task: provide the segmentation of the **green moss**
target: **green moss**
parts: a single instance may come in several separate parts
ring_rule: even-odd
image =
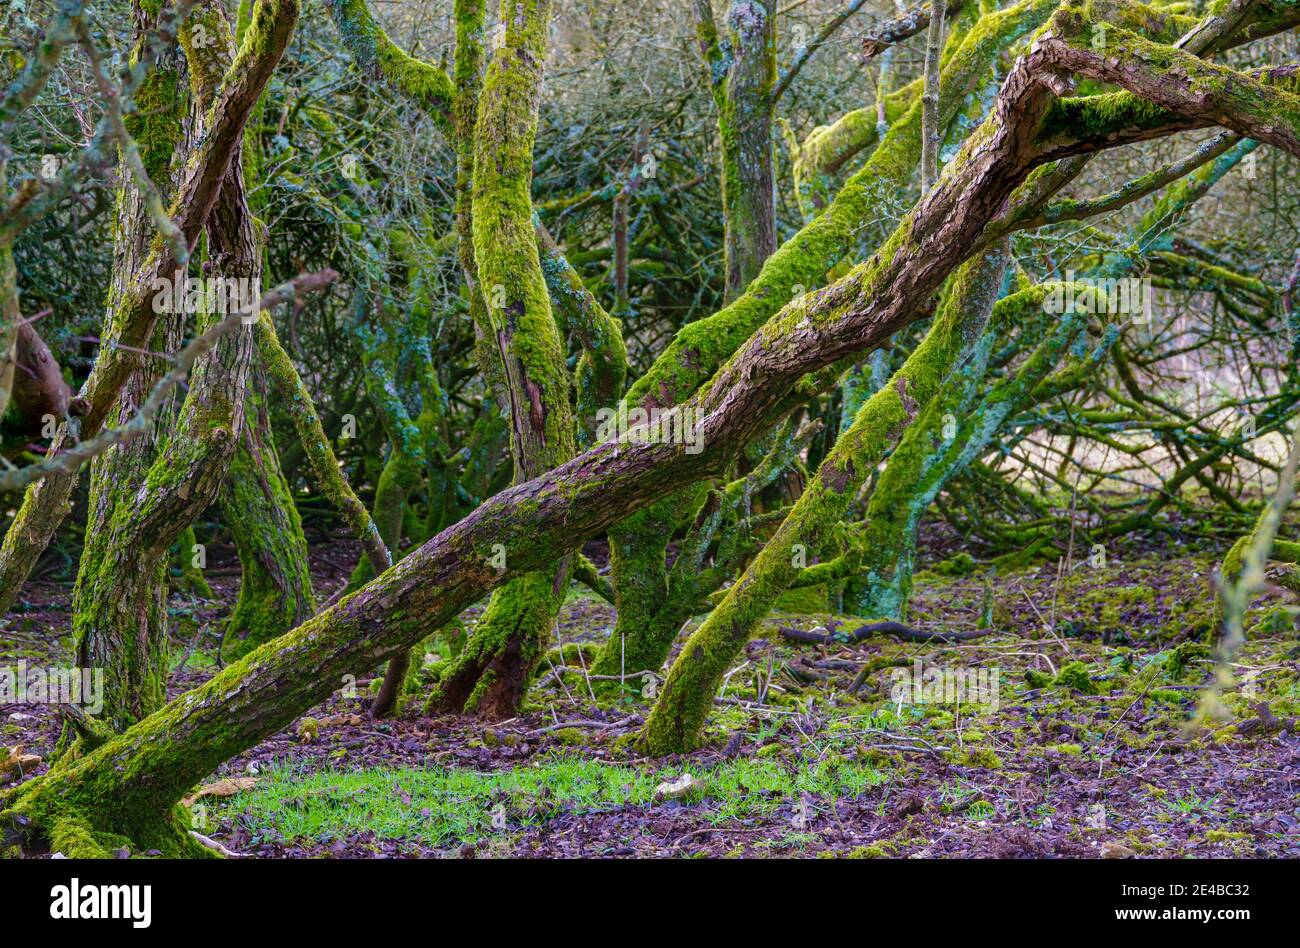
[[[1026,682],[1034,689],[1041,689],[1049,687],[1055,682],[1052,676],[1044,672],[1032,669],[1027,669],[1025,673]]]
[[[808,615],[825,614],[831,612],[828,590],[824,585],[788,588],[776,600],[773,607],[777,610],[795,614]]]
[[[451,79],[443,69],[409,55],[392,41],[374,19],[365,0],[330,0],[330,8],[341,37],[360,69],[368,75],[384,80],[425,109],[447,131],[451,132],[451,110],[455,89]]]
[[[1204,666],[1193,665],[1194,660],[1210,658],[1212,654],[1211,648],[1203,642],[1193,641],[1185,641],[1169,652],[1165,659],[1164,665],[1166,672],[1172,679],[1179,680],[1191,672],[1200,677],[1204,677]]]
[[[253,434],[242,439],[232,459],[222,495],[223,513],[234,539],[241,566],[241,579],[236,603],[228,618],[223,652],[229,658],[238,658],[297,626],[314,612],[314,599],[303,527],[290,489],[281,470],[263,399],[254,386],[245,398],[245,409]]]
[[[881,841],[869,845],[856,847],[843,854],[846,859],[872,859],[893,858],[897,853],[897,844],[890,841]]]
[[[1003,764],[999,756],[991,748],[980,746],[975,747],[968,747],[962,750],[953,750],[945,753],[945,758],[955,765],[993,770],[1003,769]]]
[[[1207,832],[1204,837],[1205,841],[1209,843],[1229,843],[1239,841],[1247,841],[1252,839],[1251,834],[1247,832],[1216,829]]]
[[[320,725],[316,718],[308,716],[300,719],[297,726],[296,730],[299,740],[305,743],[309,743],[317,739],[319,735]]]
[[[183,100],[179,79],[174,69],[154,69],[147,74],[134,96],[135,110],[124,117],[127,129],[136,142],[145,171],[166,199],[172,158],[182,138]]]
[[[1074,661],[1066,664],[1060,669],[1054,681],[1057,686],[1071,689],[1082,694],[1093,695],[1098,694],[1098,688],[1090,676],[1086,665],[1078,661]]]
[[[960,577],[970,575],[977,567],[976,561],[969,553],[961,552],[935,565],[932,570],[941,576]]]
[[[1253,620],[1247,630],[1247,638],[1252,639],[1259,637],[1292,632],[1295,628],[1295,617],[1291,608],[1279,604],[1264,609]]]

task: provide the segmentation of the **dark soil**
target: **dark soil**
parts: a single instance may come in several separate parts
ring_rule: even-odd
[[[997,578],[982,569],[963,577],[921,574],[911,622],[924,630],[974,630],[987,615],[996,631],[971,641],[918,643],[877,636],[852,644],[807,645],[782,637],[780,627],[844,631],[857,627],[850,617],[778,613],[748,651],[717,707],[708,748],[684,758],[638,760],[629,740],[648,709],[636,686],[614,701],[595,702],[580,673],[544,674],[521,718],[488,727],[471,719],[421,716],[417,694],[402,717],[384,723],[365,720],[366,681],[352,699],[337,695],[311,712],[314,729],[295,725],[227,764],[214,777],[258,775],[288,762],[306,772],[391,768],[458,768],[482,774],[528,767],[564,753],[657,772],[696,772],[750,758],[774,761],[794,775],[826,762],[866,763],[880,770],[882,781],[861,791],[772,799],[757,817],[719,819],[716,798],[577,808],[554,802],[545,817],[437,846],[371,832],[293,839],[249,817],[243,794],[215,802],[208,834],[236,852],[263,857],[836,855],[925,857],[1300,856],[1300,653],[1295,632],[1273,596],[1260,600],[1250,614],[1251,642],[1238,659],[1237,686],[1224,694],[1227,715],[1197,729],[1187,726],[1214,671],[1210,659],[1187,643],[1205,642],[1214,556],[1200,553],[1168,558],[1150,553],[1125,563],[1045,565]],[[886,659],[941,668],[998,668],[1000,685],[996,710],[940,704],[899,705],[891,695],[893,666],[869,673],[857,694],[848,691],[862,663]],[[0,633],[0,663],[68,663],[70,587],[46,580],[33,584]],[[215,630],[237,591],[237,569],[217,555],[212,566],[213,602],[173,596],[179,655],[203,624]],[[57,737],[60,717],[49,705],[2,705],[0,741],[46,759]],[[576,590],[559,624],[561,641],[600,642],[614,623],[610,605]],[[318,544],[313,566],[321,598],[339,585],[353,563],[354,544]],[[216,641],[207,637],[170,689],[179,694],[212,674]],[[1049,682],[1052,675],[1072,662],[1081,662],[1090,694]]]

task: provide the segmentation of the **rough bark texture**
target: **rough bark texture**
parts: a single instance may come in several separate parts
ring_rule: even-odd
[[[79,666],[105,668],[104,718],[117,731],[157,708],[162,702],[167,672],[166,553],[197,516],[216,499],[242,432],[247,370],[252,349],[252,332],[245,327],[223,337],[195,366],[190,387],[172,432],[150,452],[145,440],[132,441],[98,458],[92,477],[92,508],[74,596],[73,633]],[[247,207],[238,145],[206,225],[210,258],[209,275],[251,286],[260,285],[261,251],[252,216]],[[223,66],[234,58],[234,50],[219,43],[189,45],[183,30],[194,98],[199,109],[214,99]],[[157,374],[142,368],[128,379],[117,409],[122,416],[130,415]],[[231,29],[219,4],[196,9],[186,27],[202,25],[210,37],[230,37]],[[197,331],[203,331],[218,319],[214,311],[199,313]],[[176,348],[167,338],[164,352]]]
[[[921,152],[921,108],[918,91],[906,113],[895,123],[861,169],[849,178],[826,210],[772,254],[746,292],[716,314],[684,327],[641,379],[628,391],[627,402],[649,409],[674,405],[685,399],[728,358],[745,339],[795,295],[817,285],[856,242],[863,239],[862,224],[877,211],[880,194],[908,187]],[[946,125],[955,115],[964,97],[976,86],[1004,47],[1039,26],[1051,14],[1054,0],[1028,0],[985,18],[958,42],[946,63],[938,106],[939,124]],[[633,540],[620,524],[611,535],[611,543],[630,549]],[[656,520],[668,523],[673,513],[668,509],[653,512]],[[650,564],[650,555],[638,557],[639,562]],[[661,564],[657,572],[666,576],[667,567]],[[616,590],[622,574],[615,574]]]
[[[776,11],[771,0],[731,0],[725,19],[726,42],[720,43],[710,0],[696,0],[697,37],[710,77],[717,111],[722,165],[722,195],[725,237],[725,298],[732,301],[744,291],[776,247],[775,204],[772,125],[776,76]]]
[[[269,417],[265,372],[256,356],[249,374],[250,387],[245,401],[245,424],[221,494],[222,517],[233,535],[242,568],[238,597],[227,621],[222,655],[234,659],[301,624],[315,611],[314,596],[309,569],[307,543],[292,493],[281,469]]]
[[[502,4],[502,20],[507,24],[504,42],[489,64],[479,103],[475,140],[472,202],[474,254],[480,292],[485,297],[510,403],[511,448],[517,482],[528,480],[570,458],[576,449],[564,344],[555,322],[532,223],[531,184],[532,158],[546,48],[550,3],[531,0],[508,0]],[[567,559],[545,571],[521,577],[494,594],[463,649],[442,673],[429,707],[471,712],[492,720],[515,715],[533,670],[550,637],[567,582]],[[514,552],[507,547],[503,552],[507,565]]]
[[[1005,247],[967,264],[958,274],[928,336],[886,386],[865,401],[854,422],[839,438],[818,472],[774,536],[701,627],[688,640],[669,673],[661,697],[645,726],[644,741],[653,752],[662,753],[695,746],[722,675],[781,593],[797,575],[804,561],[822,548],[831,527],[841,519],[864,480],[939,389],[946,376],[966,358],[983,331],[1006,264]]]
[[[205,135],[185,166],[168,211],[188,247],[193,247],[209,214],[240,145],[245,122],[283,52],[298,14],[297,0],[260,0],[254,11],[253,22],[204,125]],[[149,347],[159,316],[151,306],[155,282],[172,278],[178,265],[169,243],[157,239],[132,274],[122,293],[111,300],[104,345],[80,394],[86,405],[84,416],[61,426],[48,453],[52,456],[79,439],[85,440],[99,431],[137,361],[132,350]],[[0,547],[0,609],[8,610],[66,513],[79,475],[60,472],[36,481],[25,492],[23,502]]]

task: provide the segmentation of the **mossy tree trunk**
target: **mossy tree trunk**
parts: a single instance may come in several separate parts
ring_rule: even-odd
[[[1002,334],[990,330],[980,342],[972,359],[947,381],[936,398],[909,431],[892,456],[873,493],[857,544],[862,551],[862,562],[844,597],[857,614],[874,619],[904,619],[911,590],[917,528],[921,518],[946,483],[980,455],[1009,418],[1032,402],[1035,387],[1045,379],[1083,329],[1093,306],[1107,306],[1091,285],[1083,284],[1073,288],[1080,307],[1060,315],[1020,368],[1006,378],[986,388],[982,386],[990,357]],[[1035,322],[1042,330],[1044,299],[1055,290],[1069,291],[1059,285],[1041,284],[1001,301],[995,311],[998,323],[1023,326],[1030,335]],[[1108,332],[1085,359],[1092,366],[1106,353],[1115,335]]]
[[[683,503],[666,502],[655,505],[628,518],[609,533],[610,569],[617,615],[615,627],[592,667],[592,674],[606,676],[619,675],[636,676],[645,671],[658,673],[681,626],[700,605],[695,599],[685,604],[670,594],[666,559],[668,543],[686,512]],[[685,492],[675,500],[688,502],[694,498],[692,492]]]
[[[79,760],[67,760],[3,796],[0,824],[22,841],[64,840],[67,855],[106,855],[113,843],[171,841],[179,850],[175,803],[190,787],[223,762],[265,738],[329,695],[347,675],[408,648],[497,586],[549,566],[560,553],[693,482],[722,476],[734,455],[790,408],[791,402],[832,385],[846,366],[925,314],[928,302],[962,258],[987,248],[981,235],[1037,164],[1060,152],[1060,128],[1047,121],[1055,94],[1066,92],[1050,42],[1039,42],[1011,69],[993,113],[948,167],[931,194],[914,208],[877,255],[828,288],[792,303],[758,331],[688,404],[703,417],[704,451],[692,455],[669,443],[601,444],[547,473],[502,491],[347,600],[255,652]],[[1090,144],[1100,134],[1111,145],[1208,122],[1145,108],[1138,127],[1120,95],[1086,129]],[[496,546],[510,550],[505,571],[493,566]]]
[[[250,32],[205,119],[203,136],[180,171],[167,213],[186,248],[194,248],[238,148],[248,116],[283,52],[299,9],[296,0],[257,0]],[[104,342],[79,396],[83,414],[60,425],[47,456],[54,457],[70,445],[99,434],[136,362],[133,352],[149,348],[159,318],[152,305],[158,280],[171,280],[181,263],[171,241],[153,240],[140,264],[129,272],[121,294],[110,297]],[[10,608],[34,566],[67,513],[79,474],[59,471],[34,482],[25,491],[23,501],[0,546],[0,610]],[[143,125],[128,129],[140,139],[140,155],[147,173],[169,161],[175,144],[164,144],[171,128],[179,129],[179,117],[161,109],[141,109],[137,114]],[[155,92],[165,102],[168,85],[162,84]]]
[[[241,576],[238,597],[227,621],[222,655],[234,659],[301,624],[314,613],[315,603],[308,561],[308,545],[290,487],[282,471],[270,422],[265,371],[256,355],[249,373],[249,386],[245,401],[245,425],[220,497],[223,519],[231,531],[240,558]]]
[[[104,669],[104,718],[117,731],[161,706],[167,677],[166,552],[201,512],[216,499],[244,427],[243,407],[253,335],[247,326],[225,336],[196,364],[188,393],[168,439],[151,452],[119,449],[101,456],[92,475],[92,507],[74,595],[73,634],[79,665]],[[247,204],[237,145],[206,227],[212,275],[252,288],[260,285],[261,253]],[[219,3],[197,8],[186,25],[193,29],[200,23],[215,42],[185,46],[190,60],[191,88],[199,108],[213,99],[225,65],[234,59],[230,27]],[[129,398],[142,373],[127,381],[119,410],[128,415],[137,403]],[[210,312],[198,314],[200,332],[217,318]],[[252,28],[266,30],[275,14],[262,9],[262,22]],[[142,438],[125,447],[148,445]]]
[[[700,628],[689,638],[669,673],[664,689],[644,729],[643,740],[652,752],[663,753],[695,747],[722,676],[780,594],[793,581],[807,559],[821,551],[834,524],[841,519],[865,479],[937,392],[945,378],[965,359],[981,335],[1001,285],[1007,257],[1004,245],[968,263],[958,272],[929,333],[888,384],[865,401],[852,426],[842,432],[811,483],[773,537]]]
[[[305,621],[316,609],[308,558],[308,544],[288,480],[283,473],[270,418],[270,384],[264,354],[256,351],[249,368],[243,433],[230,464],[230,470],[220,498],[223,520],[231,531],[242,568],[238,596],[226,623],[222,654],[236,658]],[[263,159],[259,132],[266,100],[260,97],[245,128],[241,157],[250,212],[256,217],[262,212],[263,200],[257,197]],[[252,0],[240,0],[236,15],[235,34],[237,43],[242,43],[252,23]]]
[[[162,706],[167,671],[165,644],[159,629],[165,629],[168,584],[163,562],[157,564],[149,575],[134,578],[131,608],[141,610],[145,633],[120,635],[77,620],[87,615],[103,592],[98,570],[108,548],[114,517],[120,509],[129,509],[173,421],[170,410],[161,414],[148,435],[117,446],[92,461],[84,547],[73,595],[73,633],[77,665],[105,669],[105,716],[116,731]],[[185,142],[183,115],[187,102],[184,94],[186,69],[179,43],[163,57],[141,85],[140,96],[154,111],[147,117],[134,118],[128,128],[140,141],[145,168],[164,200],[171,190],[173,158]],[[118,307],[129,294],[136,271],[147,257],[154,235],[145,197],[122,162],[114,258],[103,334],[110,339]],[[120,424],[131,417],[162,374],[161,361],[136,353],[109,416],[109,424]],[[172,352],[179,339],[179,319],[172,313],[159,320],[149,347],[152,352]],[[136,53],[157,24],[138,1],[133,6]],[[111,574],[104,578],[109,587],[116,585]]]
[[[717,313],[683,328],[642,378],[631,387],[626,401],[649,410],[669,407],[687,399],[704,380],[721,366],[744,340],[798,292],[818,286],[832,267],[864,236],[863,224],[878,214],[880,196],[908,187],[921,154],[921,107],[918,85],[905,101],[907,105],[863,166],[850,177],[822,212],[765,260],[749,288]],[[1054,0],[1026,0],[983,19],[968,31],[953,31],[944,63],[938,107],[939,124],[946,127],[1004,49],[1040,25],[1055,7]],[[635,525],[620,525],[611,532],[611,544],[633,550]],[[668,567],[648,552],[635,554],[640,569],[653,569],[666,582]],[[681,501],[666,501],[651,516],[660,523],[670,522]],[[707,60],[712,54],[702,10],[697,16]],[[625,636],[636,637],[647,627],[633,617],[625,629]],[[661,583],[661,579],[630,578],[633,583]],[[615,591],[623,579],[622,570],[614,575]]]
[[[517,483],[549,470],[574,455],[576,431],[570,400],[571,381],[565,363],[565,347],[553,315],[532,220],[531,187],[532,158],[546,49],[550,4],[544,0],[505,0],[501,7],[506,37],[487,68],[479,101],[474,150],[472,209],[473,244],[479,291],[485,299],[510,404],[511,446]],[[544,571],[522,576],[495,593],[462,650],[443,671],[429,705],[431,709],[467,711],[492,720],[516,715],[535,666],[550,638],[568,579],[567,557]],[[508,565],[512,550],[500,551]]]
[[[776,10],[774,0],[731,0],[725,19],[725,41],[720,39],[710,0],[695,0],[696,31],[702,56],[708,69],[716,107],[722,166],[722,198],[725,236],[725,298],[729,301],[738,297],[758,274],[765,260],[776,248],[775,194],[772,132],[776,75]]]
[[[1114,302],[1097,296],[1089,287],[1106,286],[1129,275],[1151,251],[1172,247],[1174,238],[1168,227],[1256,146],[1244,139],[1168,189],[1134,227],[1135,238],[1124,253],[1108,254],[1101,264],[1082,275],[1087,279],[1070,293],[1066,286],[1039,285],[998,301],[989,331],[971,361],[946,382],[938,398],[907,433],[891,457],[873,492],[856,545],[862,560],[845,587],[845,606],[862,618],[904,620],[912,586],[917,532],[921,519],[940,491],[983,453],[1012,417],[1049,398],[1056,398],[1090,378],[1089,368],[1108,352],[1114,329],[1074,365],[1046,377],[1061,344],[1055,334],[1037,344],[1037,350],[1008,379],[982,381],[994,338],[1006,346],[999,358],[1009,362],[1010,353],[1035,343],[1034,323],[1043,321],[1046,294],[1074,299],[1082,306],[1094,305],[1102,320]],[[1014,343],[1005,341],[1007,334],[1018,326],[1021,334]],[[1079,317],[1066,314],[1060,326]]]

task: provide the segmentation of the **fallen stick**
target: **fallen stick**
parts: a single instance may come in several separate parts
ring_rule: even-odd
[[[893,620],[865,624],[849,632],[833,632],[819,633],[812,631],[805,631],[785,626],[778,627],[782,636],[791,640],[813,644],[845,644],[861,641],[876,635],[892,635],[911,641],[965,641],[993,634],[994,630],[972,630],[951,632],[919,630]]]

